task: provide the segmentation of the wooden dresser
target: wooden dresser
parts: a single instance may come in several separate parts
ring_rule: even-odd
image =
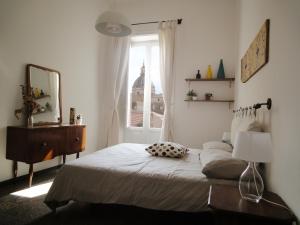
[[[79,153],[85,149],[86,137],[86,125],[54,125],[52,126],[45,126],[31,127],[33,128],[12,126],[7,127],[7,135],[6,158],[14,161],[13,166],[14,175],[16,178],[18,169],[17,162],[23,162],[29,164],[29,186],[31,186],[33,174],[33,164],[47,160],[53,159],[57,156],[63,156],[63,163],[65,163],[66,155],[77,153],[77,158],[79,157]]]

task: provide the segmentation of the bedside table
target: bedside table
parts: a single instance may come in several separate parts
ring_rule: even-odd
[[[213,211],[214,216],[215,224],[219,225],[224,224],[236,225],[240,224],[245,225],[292,225],[293,221],[295,221],[295,217],[287,210],[283,208],[269,203],[262,200],[258,203],[254,203],[241,198],[238,187],[226,185],[211,185],[209,194],[208,205]],[[263,197],[269,200],[281,204],[286,205],[280,197],[274,193],[269,192],[265,192]]]

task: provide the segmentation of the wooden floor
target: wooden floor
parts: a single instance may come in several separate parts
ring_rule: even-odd
[[[28,187],[27,179],[25,178],[8,183],[0,183],[0,225],[51,225],[55,224],[60,225],[94,225],[98,224],[105,225],[123,225],[127,224],[133,225],[137,224],[142,225],[169,225],[190,225],[213,224],[211,213],[180,213],[151,210],[133,207],[114,205],[99,205],[73,202],[64,207],[58,209],[55,214],[51,212],[43,202],[45,195],[38,196],[33,198],[28,198],[11,195],[11,193]],[[41,184],[52,181],[56,174],[56,170],[52,170],[34,176],[33,185]]]

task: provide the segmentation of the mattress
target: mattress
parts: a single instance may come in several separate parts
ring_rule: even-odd
[[[205,175],[201,173],[202,167],[199,157],[201,150],[197,149],[191,149],[185,157],[180,159],[151,156],[144,148],[148,145],[140,144],[124,143],[103,149],[65,164],[58,173],[45,199],[45,203],[52,209],[62,205],[66,204],[71,200],[90,203],[115,204],[128,205],[152,209],[173,211],[196,212],[207,210],[207,204],[209,188],[211,184],[221,184],[236,185],[236,181],[216,179],[208,179]]]

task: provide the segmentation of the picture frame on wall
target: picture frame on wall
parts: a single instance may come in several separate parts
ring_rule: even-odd
[[[244,84],[246,82],[258,72],[264,65],[268,63],[269,57],[269,37],[270,21],[268,18],[264,23],[260,30],[253,41],[250,45],[245,54],[241,60],[241,80]]]

